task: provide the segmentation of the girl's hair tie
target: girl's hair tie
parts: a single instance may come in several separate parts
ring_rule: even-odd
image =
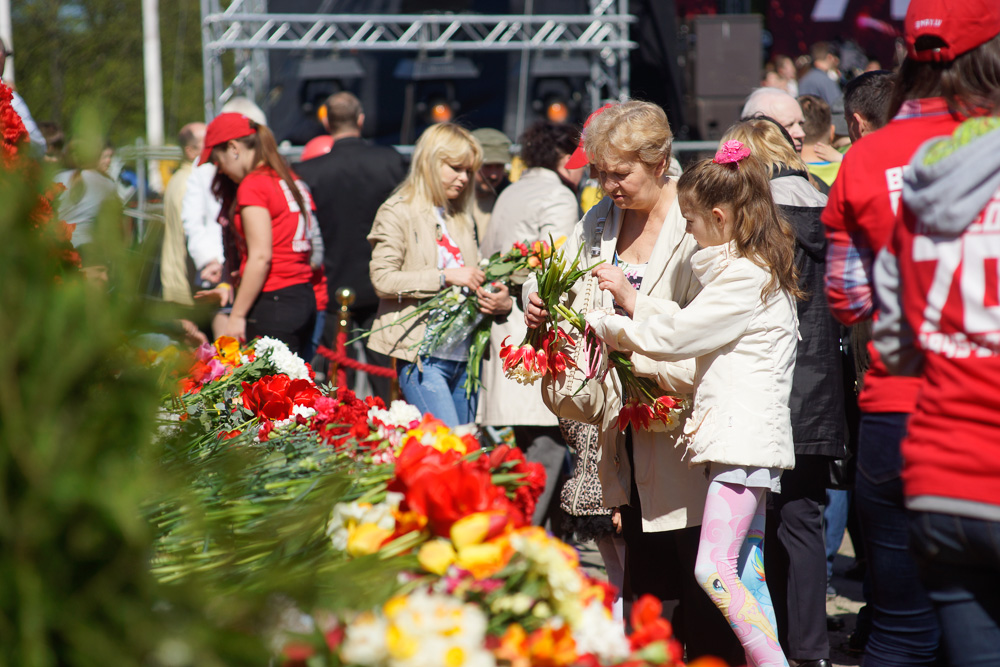
[[[749,147],[737,140],[729,140],[724,143],[717,152],[713,160],[715,164],[736,164],[737,170],[739,167],[739,161],[744,159],[750,156],[751,152]]]

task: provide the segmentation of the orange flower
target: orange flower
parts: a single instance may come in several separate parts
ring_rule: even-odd
[[[531,662],[528,655],[527,636],[523,628],[518,623],[514,623],[509,626],[500,639],[500,644],[493,652],[499,660],[509,663],[510,667],[531,667]]]
[[[216,358],[228,365],[233,366],[240,366],[240,346],[239,341],[234,338],[227,336],[222,336],[215,341],[214,346],[217,351]]]
[[[477,579],[484,579],[494,576],[506,566],[514,552],[513,548],[506,536],[485,543],[469,545],[459,549],[456,563],[459,567],[468,571]]]
[[[575,663],[577,657],[576,646],[569,627],[565,625],[557,629],[547,625],[529,634],[527,639],[530,664],[534,667],[566,667]]]
[[[689,663],[688,667],[727,667],[728,663],[722,659],[712,656],[703,656]]]

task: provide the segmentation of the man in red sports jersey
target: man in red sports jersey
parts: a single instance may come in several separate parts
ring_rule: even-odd
[[[922,578],[939,617],[950,665],[1000,665],[1000,392],[996,391],[1000,374],[1000,117],[1000,4],[993,2],[990,7],[979,7],[964,30],[952,29],[947,43],[959,45],[969,35],[993,33],[992,39],[955,59],[961,71],[958,100],[973,114],[991,114],[966,121],[950,137],[931,141],[920,147],[903,182],[902,214],[887,250],[880,254],[874,271],[882,313],[875,329],[875,346],[889,371],[917,374],[918,395],[902,446],[904,491],[909,515],[911,540]]]
[[[975,56],[998,32],[991,21],[999,9],[996,0],[911,0],[904,25],[908,55],[899,72],[890,111],[891,121],[883,128],[859,140],[846,155],[823,217],[828,237],[826,291],[832,313],[845,324],[852,325],[880,316],[878,304],[873,298],[872,264],[875,256],[888,242],[900,204],[905,172],[915,149],[927,139],[950,134],[969,113],[964,97],[971,83],[968,69]],[[865,665],[929,665],[935,663],[940,632],[929,598],[920,583],[915,562],[908,548],[908,527],[900,475],[902,468],[900,447],[909,414],[914,410],[920,385],[918,379],[889,376],[877,352],[869,347],[872,359],[858,403],[862,411],[857,462],[856,503],[867,551],[873,628],[865,653]]]

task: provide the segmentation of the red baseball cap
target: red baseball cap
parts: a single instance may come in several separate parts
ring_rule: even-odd
[[[996,0],[911,0],[905,18],[904,31],[909,57],[919,61],[931,61],[948,62],[988,41],[1000,33],[1000,2]],[[932,37],[943,42],[935,47],[916,50],[916,41],[923,37]]]
[[[223,113],[210,122],[206,130],[204,148],[200,156],[199,165],[208,162],[213,148],[232,139],[236,139],[251,135],[256,132],[256,125],[248,117],[238,113]]]
[[[570,157],[565,166],[568,169],[576,169],[587,165],[589,160],[584,149],[584,134],[582,133],[577,147]],[[614,103],[608,103],[603,106],[589,115],[583,127],[585,133],[587,127],[592,120],[606,110],[614,105]]]

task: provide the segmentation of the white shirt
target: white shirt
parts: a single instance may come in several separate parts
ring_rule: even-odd
[[[199,271],[212,261],[224,262],[224,255],[221,225],[217,222],[222,207],[211,190],[216,171],[214,164],[209,163],[194,166],[188,178],[187,186],[182,203],[182,211],[181,215],[189,253],[196,267]]]

